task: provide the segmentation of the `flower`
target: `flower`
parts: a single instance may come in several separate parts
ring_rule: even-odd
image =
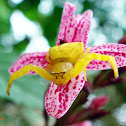
[[[100,108],[104,106],[104,105],[108,103],[109,99],[109,98],[110,97],[106,96],[102,95],[104,96],[99,96],[93,99],[93,100],[89,107],[91,109],[95,109],[95,110]]]
[[[64,85],[59,86],[57,85],[52,81],[50,86],[46,94],[45,99],[45,107],[48,114],[56,118],[61,118],[68,110],[82,89],[85,83],[84,72],[82,71],[79,75],[71,79]],[[81,15],[79,14],[75,17],[74,12],[75,14],[76,7],[72,4],[68,2],[66,2],[64,6],[59,32],[58,37],[56,44],[57,45],[61,45],[59,44],[64,42],[64,41],[68,43],[75,42],[83,42],[84,47],[84,51],[86,51],[88,36],[89,31],[90,29],[91,19],[93,14],[91,10],[88,10]],[[23,68],[24,70],[23,76],[27,73],[30,75],[35,74],[34,70],[29,72],[25,67],[25,66],[30,64],[41,67],[45,69],[48,64],[47,60],[46,59],[46,54],[49,52],[39,52],[35,53],[28,53],[21,56],[12,66],[9,71],[10,74],[12,74],[19,70]],[[126,64],[126,45],[120,44],[102,44],[102,45],[90,47],[90,51],[87,53],[102,54],[110,56],[112,56],[115,58],[111,61],[116,61],[117,67],[125,66]],[[89,70],[99,70],[110,69],[112,68],[108,61],[105,61],[104,58],[101,58],[102,61],[98,60],[93,60],[87,65],[86,69]],[[8,92],[11,85],[9,85],[7,90]],[[118,71],[116,71],[115,75],[117,76]],[[9,83],[13,82],[13,80],[10,80]],[[49,78],[46,75],[45,78]],[[21,75],[19,74],[17,78]],[[50,60],[49,58],[48,56],[48,60]]]
[[[92,122],[88,120],[86,120],[83,122],[71,125],[68,126],[92,126]]]

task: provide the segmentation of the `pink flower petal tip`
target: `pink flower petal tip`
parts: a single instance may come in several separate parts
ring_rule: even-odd
[[[92,122],[88,120],[86,120],[86,121],[78,123],[71,125],[68,126],[92,126]]]
[[[84,44],[84,48],[86,48],[88,39],[88,34],[90,29],[91,21],[93,14],[94,13],[90,10],[85,11],[82,15],[78,14],[76,17],[75,14],[76,7],[72,4],[68,2],[66,2],[64,6],[63,13],[62,15],[60,27],[57,41],[56,45],[59,45],[60,44],[60,40],[64,40],[65,38],[66,42],[83,42]]]
[[[108,103],[109,99],[109,97],[107,96],[99,96],[95,98],[94,99],[89,107],[91,109],[98,109],[102,107]]]

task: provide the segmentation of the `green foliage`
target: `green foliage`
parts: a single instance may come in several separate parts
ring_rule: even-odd
[[[56,42],[56,38],[58,34],[58,30],[60,23],[62,11],[62,8],[56,7],[55,8],[52,14],[53,15],[51,15],[47,17],[45,23],[44,21],[42,28],[43,26],[44,31],[44,35],[49,41],[50,46],[54,46]]]
[[[18,51],[16,52],[20,53],[25,50],[29,42],[29,39],[26,38],[26,39],[18,43],[13,46],[15,51]]]
[[[9,20],[11,13],[10,8],[8,8],[8,6],[5,0],[1,0],[0,3],[0,34],[7,33],[9,32],[10,25]]]

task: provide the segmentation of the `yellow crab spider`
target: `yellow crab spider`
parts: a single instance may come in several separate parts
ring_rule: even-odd
[[[52,80],[53,82],[59,86],[61,85],[65,85],[69,80],[75,77],[80,74],[83,70],[84,72],[84,76],[86,81],[87,80],[86,75],[86,68],[89,63],[94,59],[104,61],[108,61],[114,71],[114,75],[117,79],[118,75],[118,70],[116,65],[115,58],[112,56],[104,55],[96,53],[89,53],[90,49],[88,47],[84,53],[84,49],[83,42],[74,42],[72,43],[65,43],[61,45],[57,46],[55,46],[49,49],[49,53],[46,56],[46,60],[47,60],[49,64],[47,65],[46,69],[44,69],[38,66],[32,65],[27,65],[21,69],[13,73],[10,78],[7,89],[7,94],[10,95],[10,88],[12,84],[15,79],[19,78],[24,75],[31,71],[31,70],[37,73],[44,78],[48,80]]]

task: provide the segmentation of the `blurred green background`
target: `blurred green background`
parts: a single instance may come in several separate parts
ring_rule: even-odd
[[[50,47],[55,45],[58,33],[62,12],[63,7],[65,0],[0,0],[0,117],[6,120],[0,120],[0,126],[44,126],[43,110],[44,108],[44,96],[49,84],[49,81],[34,75],[30,76],[24,76],[21,78],[14,81],[11,91],[11,95],[7,97],[6,90],[9,78],[8,70],[17,58],[24,53],[30,52],[43,51],[47,51]],[[89,41],[88,46],[96,45],[106,43],[116,43],[122,38],[126,31],[126,1],[124,0],[68,0],[77,6],[76,14],[79,13],[83,13],[85,10],[90,9],[94,11],[94,16],[92,20],[92,24],[91,29],[89,36]],[[101,120],[95,120],[93,123],[94,126],[109,126],[110,119],[113,122],[114,126],[120,126],[118,125],[126,126],[126,104],[124,104],[126,99],[123,99],[120,95],[120,89],[115,86],[110,86],[104,89],[97,90],[89,97],[92,97],[101,94],[105,94],[110,95],[111,99],[107,109],[114,109],[112,114],[108,117]],[[88,74],[89,80],[92,82],[95,76],[97,75],[95,71],[93,73],[89,71]],[[50,126],[53,126],[55,119],[50,116]],[[116,108],[119,104],[120,107]]]

